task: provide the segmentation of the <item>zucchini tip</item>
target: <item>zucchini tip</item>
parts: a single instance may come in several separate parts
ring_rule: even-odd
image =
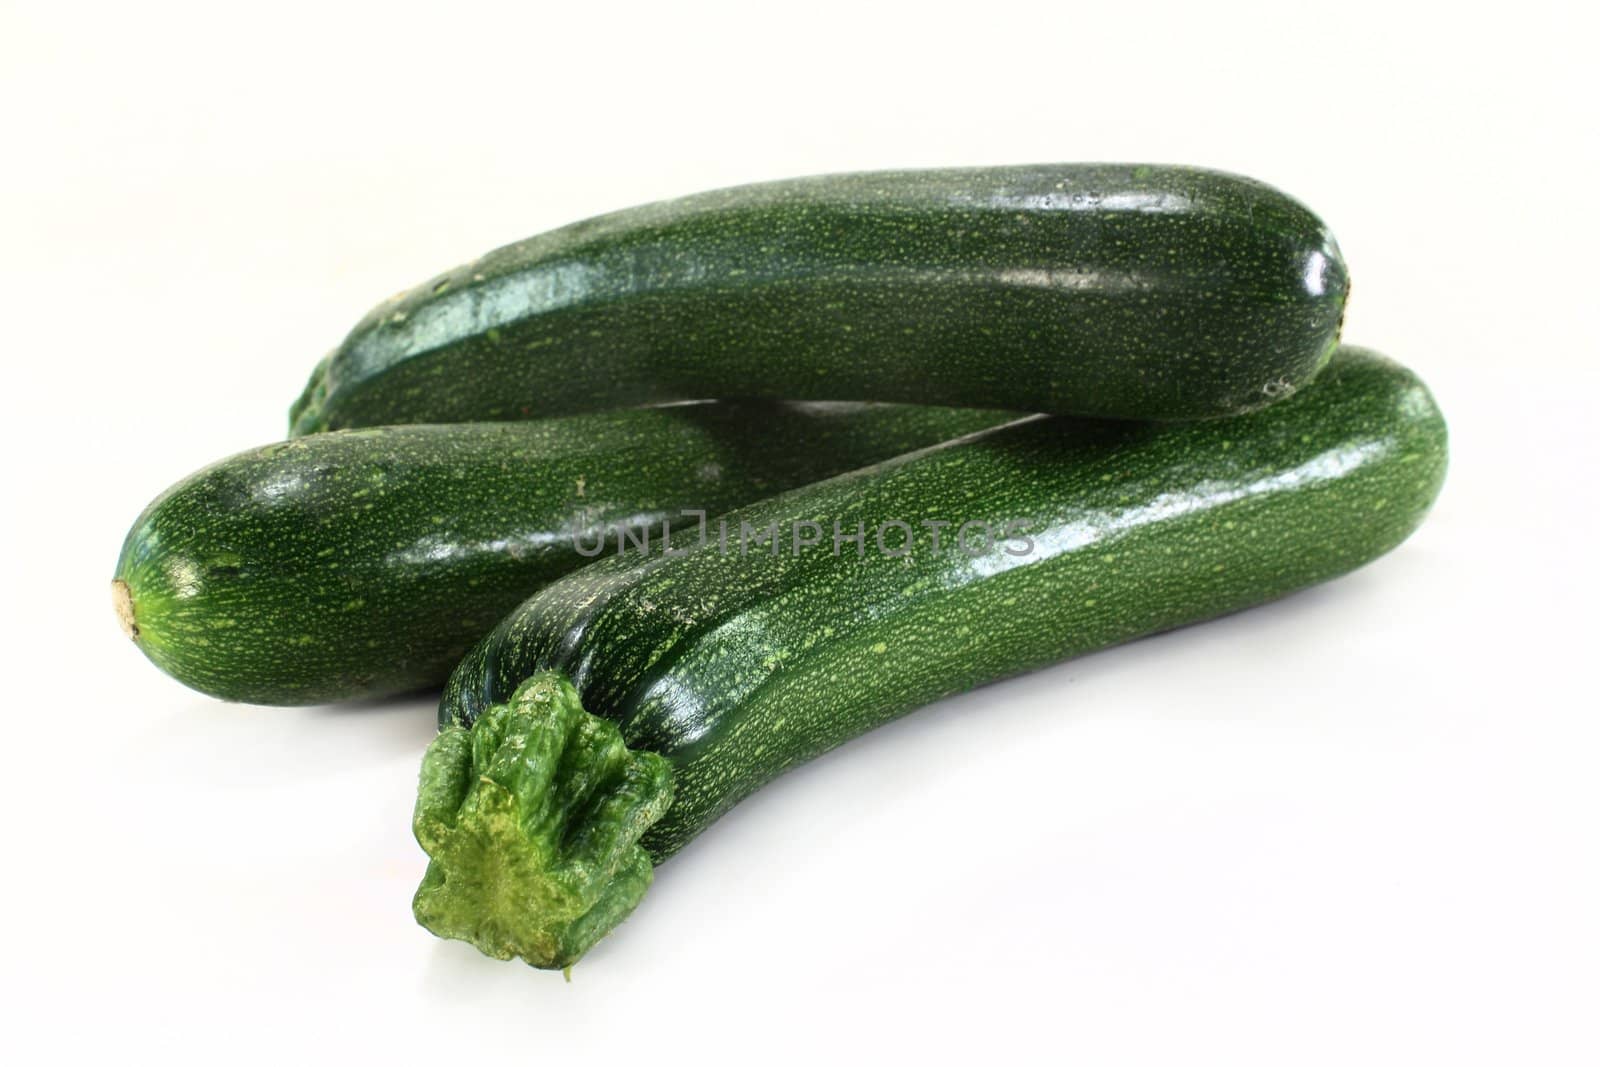
[[[121,630],[132,640],[137,641],[139,637],[139,628],[136,621],[135,606],[130,586],[125,580],[118,578],[111,583],[113,605]]]

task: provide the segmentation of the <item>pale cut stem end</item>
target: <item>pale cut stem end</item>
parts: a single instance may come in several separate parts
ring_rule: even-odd
[[[566,970],[631,912],[652,882],[654,862],[637,841],[671,803],[673,779],[670,764],[656,753],[629,751],[614,723],[585,711],[571,682],[558,672],[542,672],[525,681],[506,704],[489,707],[469,729],[450,725],[430,745],[423,762],[413,829],[431,861],[412,905],[418,921],[437,936],[465,940],[496,959],[519,957],[535,967]]]
[[[121,630],[132,640],[137,641],[139,637],[139,630],[136,620],[134,603],[130,587],[123,579],[114,579],[111,585],[113,604]]]

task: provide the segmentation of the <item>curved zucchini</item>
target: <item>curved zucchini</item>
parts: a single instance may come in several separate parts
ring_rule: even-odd
[[[389,423],[511,419],[686,398],[744,396],[911,402],[1147,419],[1187,419],[1233,414],[1263,406],[1309,381],[1334,349],[1346,297],[1346,269],[1328,229],[1304,206],[1266,185],[1232,175],[1179,167],[1058,164],[981,169],[845,174],[739,187],[621,211],[512,244],[419,286],[374,309],[316,371],[291,412],[292,433]]]
[[[148,507],[127,536],[112,586],[123,627],[156,665],[191,688],[225,699],[265,704],[302,704],[382,695],[440,685],[462,653],[530,592],[616,545],[697,521],[685,509],[717,511],[1017,417],[1008,413],[886,405],[749,403],[699,404],[524,422],[414,426],[319,435],[245,452],[207,468],[171,488]]]
[[[614,557],[572,574],[527,600],[470,653],[449,681],[441,707],[442,730],[424,759],[414,832],[432,860],[414,904],[418,920],[438,935],[469,940],[490,955],[566,967],[629,911],[650,882],[649,872],[745,795],[780,773],[896,716],[942,696],[1107,645],[1241,609],[1346,572],[1399,545],[1421,521],[1441,486],[1446,464],[1446,427],[1425,386],[1407,370],[1370,353],[1344,349],[1315,384],[1289,402],[1237,419],[1165,426],[1036,418],[924,450],[751,505],[726,517],[730,530],[779,528],[779,551],[723,549],[714,536],[680,556]],[[825,531],[821,545],[794,551],[791,532],[813,522]],[[864,552],[849,540],[833,552],[833,524],[848,536],[865,527]]]

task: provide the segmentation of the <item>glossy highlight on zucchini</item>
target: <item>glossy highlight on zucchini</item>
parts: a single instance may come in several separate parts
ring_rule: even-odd
[[[1328,228],[1304,206],[1261,182],[1211,171],[1170,166],[1049,164],[990,168],[843,174],[737,187],[619,211],[507,246],[401,294],[371,311],[314,373],[291,412],[292,434],[391,423],[523,418],[689,398],[744,396],[908,402],[1141,419],[1186,419],[1238,414],[1281,399],[1309,381],[1335,348],[1347,289],[1346,268]]]
[[[1369,352],[1344,348],[1314,384],[1286,402],[1238,419],[1164,425],[1038,417],[972,435],[752,504],[727,516],[732,527],[812,522],[851,531],[904,521],[914,532],[909,555],[895,556],[866,545],[739,553],[708,539],[678,556],[611,557],[571,574],[529,598],[472,650],[450,679],[441,706],[441,732],[424,759],[414,829],[431,862],[413,908],[428,929],[540,967],[568,967],[634,905],[649,885],[647,859],[659,864],[761,784],[863,732],[937,698],[1112,644],[1246,608],[1345,573],[1398,546],[1420,523],[1441,488],[1447,461],[1447,428],[1425,385],[1408,370]],[[927,520],[985,523],[1008,534],[969,552],[934,548]]]
[[[529,592],[587,562],[591,555],[696,522],[684,509],[720,510],[1018,417],[1009,413],[872,404],[704,403],[510,423],[403,426],[317,435],[238,454],[185,479],[150,504],[126,537],[113,582],[113,599],[122,627],[156,665],[187,686],[223,699],[263,704],[301,704],[374,697],[441,685],[460,656]]]

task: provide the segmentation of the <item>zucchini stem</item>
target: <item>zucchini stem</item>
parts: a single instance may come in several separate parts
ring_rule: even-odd
[[[112,593],[113,603],[120,627],[131,640],[138,641],[139,629],[136,621],[135,608],[130,587],[126,581],[119,578],[112,581]]]
[[[491,707],[468,728],[449,726],[436,737],[424,757],[412,829],[431,861],[412,904],[418,922],[438,936],[466,941],[498,960],[519,957],[534,967],[566,970],[632,911],[652,882],[653,862],[638,840],[672,803],[673,776],[669,763],[656,753],[629,751],[614,723],[585,711],[573,684],[559,672],[543,671],[526,680],[507,703]]]

